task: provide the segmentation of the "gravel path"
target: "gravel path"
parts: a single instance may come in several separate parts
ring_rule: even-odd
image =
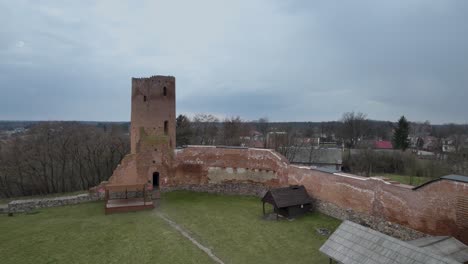
[[[215,255],[212,252],[209,248],[203,245],[194,238],[186,231],[179,225],[160,212],[156,212],[155,215],[162,219],[166,222],[173,228],[180,232],[183,236],[190,240],[193,244],[203,251],[212,259],[217,263],[221,264],[225,263]]]

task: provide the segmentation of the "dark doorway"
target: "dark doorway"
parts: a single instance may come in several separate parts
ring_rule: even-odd
[[[153,175],[153,187],[154,189],[158,189],[159,187],[159,172],[154,172]]]

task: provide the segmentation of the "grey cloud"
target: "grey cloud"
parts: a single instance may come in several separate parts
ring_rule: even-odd
[[[272,120],[292,121],[309,120],[337,120],[346,111],[363,111],[374,119],[394,120],[403,113],[413,120],[430,120],[435,123],[448,122],[468,122],[464,109],[467,101],[468,71],[468,5],[466,1],[351,1],[214,1],[207,1],[109,1],[60,2],[54,1],[10,1],[0,3],[0,119],[119,120],[129,120],[130,77],[160,74],[174,75],[177,79],[178,113],[206,112],[226,116],[240,115],[243,119],[254,119],[266,115]]]

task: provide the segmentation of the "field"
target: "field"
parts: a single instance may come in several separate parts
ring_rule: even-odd
[[[327,238],[316,233],[315,228],[321,227],[333,230],[339,225],[340,221],[318,213],[311,213],[304,217],[291,221],[266,221],[261,218],[262,214],[261,204],[258,198],[252,197],[226,196],[186,192],[171,192],[163,195],[160,208],[150,211],[104,216],[102,202],[96,202],[64,207],[44,209],[35,214],[19,214],[12,217],[0,215],[0,231],[2,235],[0,246],[1,263],[183,263],[213,263],[212,259],[159,217],[158,214],[165,216],[178,224],[199,242],[208,248],[225,263],[327,263],[328,259],[317,250]]]

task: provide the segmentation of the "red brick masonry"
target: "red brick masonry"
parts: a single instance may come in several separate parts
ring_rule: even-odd
[[[393,184],[378,178],[369,178],[343,173],[327,173],[305,167],[290,165],[288,161],[279,154],[271,150],[257,149],[239,149],[219,148],[207,146],[203,147],[194,146],[180,150],[176,150],[176,164],[173,175],[168,177],[167,186],[207,184],[215,183],[236,182],[243,183],[247,182],[264,184],[269,187],[292,185],[296,184],[305,186],[310,196],[318,200],[331,203],[345,209],[349,209],[394,222],[431,235],[451,235],[468,243],[468,219],[466,219],[466,202],[468,195],[468,183],[445,180],[436,181],[413,191],[411,186],[399,184]]]
[[[468,197],[468,184],[466,183],[444,180],[434,182],[415,190],[408,186],[399,184],[395,185],[379,179],[362,177],[343,173],[326,173],[290,165],[289,170],[289,184],[301,184],[305,185],[310,195],[315,198],[323,201],[330,202],[342,208],[347,208],[391,221],[431,235],[452,235],[467,243],[468,239],[468,220],[463,212],[463,208],[460,204],[464,197]]]
[[[181,188],[192,190],[227,190],[229,193],[236,192],[244,194],[251,192],[258,193],[263,188],[300,184],[305,186],[310,196],[332,207],[348,209],[380,219],[403,225],[422,232],[434,235],[453,235],[468,244],[468,183],[442,180],[428,184],[414,191],[410,186],[392,184],[381,179],[367,178],[341,173],[326,173],[304,167],[293,166],[281,155],[271,150],[263,149],[231,148],[220,148],[212,146],[192,146],[182,149],[174,149],[176,138],[175,128],[176,100],[175,78],[171,76],[153,76],[149,78],[132,78],[131,152],[121,162],[107,183],[107,187],[144,184],[167,190]]]

